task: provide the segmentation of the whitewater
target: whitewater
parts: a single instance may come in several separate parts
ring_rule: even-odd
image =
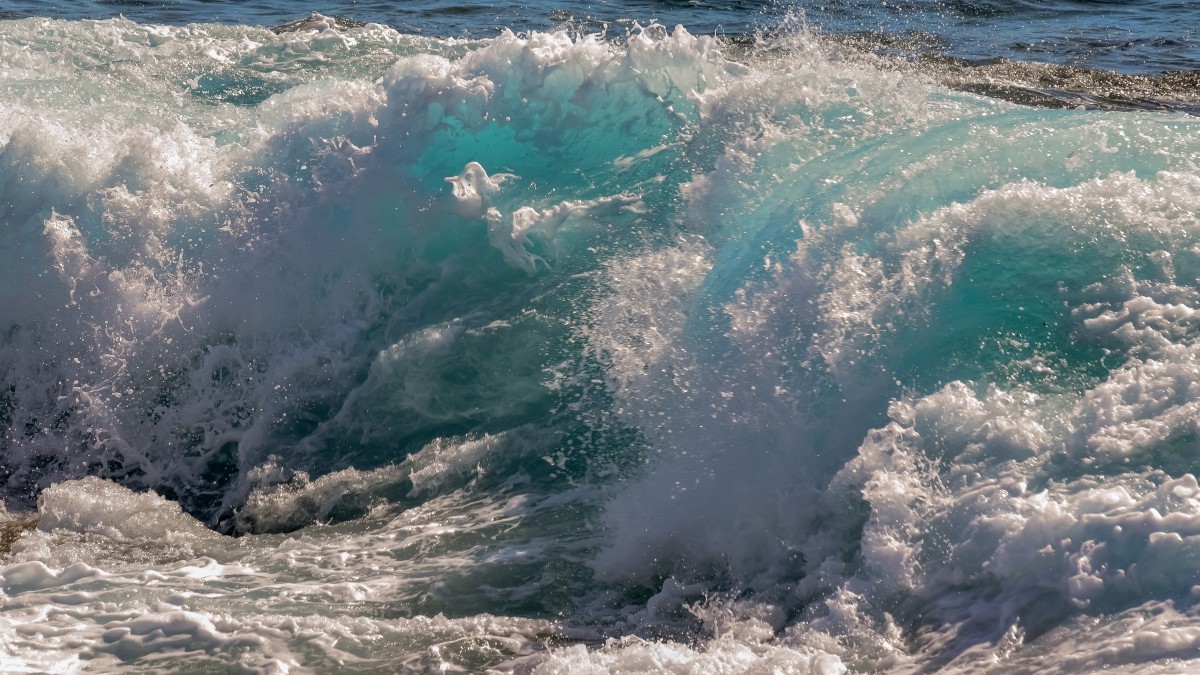
[[[0,666],[4,673],[151,672],[888,673],[1187,673],[1200,666],[1200,120],[1187,76],[1113,73],[1021,63],[915,59],[825,36],[793,16],[744,40],[690,33],[686,26],[628,23],[441,38],[317,14],[280,26],[34,17],[0,19]]]

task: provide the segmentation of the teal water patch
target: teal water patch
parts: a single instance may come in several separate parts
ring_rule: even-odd
[[[250,74],[236,73],[226,75],[206,74],[196,77],[195,86],[189,88],[192,96],[217,103],[227,103],[243,106],[257,106],[271,96],[287,89],[288,84],[276,82]]]

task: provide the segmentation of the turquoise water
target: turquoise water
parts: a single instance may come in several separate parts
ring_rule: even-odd
[[[1143,37],[1184,29],[1141,4],[805,6],[804,21],[772,5],[528,6],[483,10],[431,5],[330,7],[338,17],[220,4],[18,5],[0,26],[0,382],[0,660],[6,672],[934,672],[1188,672],[1197,654],[1200,372],[1200,143],[1185,35],[1173,46],[1057,48],[1020,60],[1012,25],[1074,36],[1140,11]],[[946,40],[899,47],[896,39],[936,24]]]

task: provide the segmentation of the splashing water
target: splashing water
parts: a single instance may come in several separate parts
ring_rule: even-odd
[[[14,672],[121,670],[671,672],[1186,671],[1200,648],[1196,603],[1200,491],[1195,475],[1200,377],[1200,122],[1183,114],[1032,108],[945,88],[937,74],[851,51],[802,30],[763,34],[751,49],[655,24],[616,38],[559,31],[470,40],[424,37],[317,17],[283,32],[236,25],[26,19],[0,22],[0,255],[0,484],[8,510],[0,537],[0,645]]]

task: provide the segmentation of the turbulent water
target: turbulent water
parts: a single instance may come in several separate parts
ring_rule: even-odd
[[[113,3],[80,3],[71,11],[26,1],[0,19],[0,497],[0,670],[7,672],[671,672],[675,673],[1188,672],[1200,666],[1200,122],[1191,31],[1156,14],[1163,34],[1078,54],[1071,39],[1105,24],[1100,3],[1064,2],[1073,21],[1036,61],[1019,60],[1018,43],[970,23],[1053,25],[1032,3],[941,4],[855,14],[855,1],[810,7],[805,20],[771,7],[673,7],[693,29],[630,22],[611,4],[572,14],[565,2],[479,16],[441,3],[411,17],[388,5],[287,20],[207,3],[121,4],[131,18],[88,19]],[[929,49],[903,42],[932,24],[951,36]]]

